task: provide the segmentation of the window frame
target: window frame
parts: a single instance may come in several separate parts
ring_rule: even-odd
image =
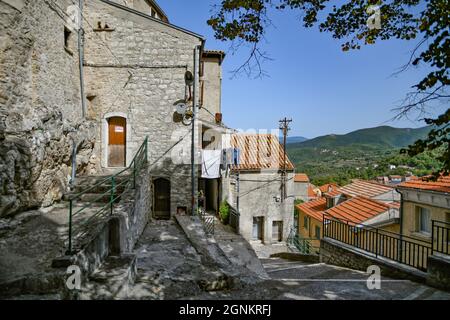
[[[429,236],[430,236],[432,232],[431,227],[431,209],[420,206],[416,206],[416,232]],[[428,221],[424,222],[423,217],[426,212]],[[428,230],[424,227],[428,224]]]

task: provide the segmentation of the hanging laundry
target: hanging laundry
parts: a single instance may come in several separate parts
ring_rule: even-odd
[[[209,179],[215,179],[220,178],[220,170],[222,154],[222,150],[203,150],[202,153],[202,178]]]

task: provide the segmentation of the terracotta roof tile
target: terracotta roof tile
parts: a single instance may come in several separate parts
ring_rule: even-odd
[[[394,188],[386,185],[380,184],[376,182],[361,180],[356,180],[353,182],[345,186],[340,188],[340,191],[344,194],[352,197],[361,196],[370,198],[389,192],[395,191]]]
[[[377,215],[387,211],[390,209],[390,206],[381,202],[371,199],[359,196],[346,201],[336,206],[325,211],[325,213],[338,219],[348,221],[354,224],[359,224]]]
[[[330,183],[323,185],[319,187],[320,191],[323,193],[328,193],[328,192],[337,190],[339,187],[334,183]]]
[[[323,221],[323,214],[325,209],[326,211],[326,199],[324,198],[319,198],[319,199],[300,204],[296,206],[298,210],[299,210],[311,217],[317,220],[322,221]]]
[[[336,189],[329,192],[326,192],[324,195],[324,196],[329,197],[336,197],[342,194],[343,193],[339,190],[341,189]]]
[[[307,175],[303,173],[297,173],[299,174],[295,174],[294,178],[294,182],[308,182],[310,181],[308,175]]]
[[[317,196],[316,192],[315,191],[314,192],[315,188],[313,185],[309,185],[308,190],[308,197],[311,198],[316,198]]]
[[[284,154],[283,149],[277,137],[271,134],[234,134],[231,138],[231,143],[234,148],[240,149],[240,165],[233,167],[236,170],[244,170],[279,169],[283,169],[283,156]],[[286,170],[294,170],[294,166],[286,154]]]
[[[434,181],[430,181],[429,177],[426,177],[419,180],[415,180],[404,182],[398,185],[399,188],[407,188],[425,190],[434,191],[439,192],[450,193],[450,176],[443,176]]]

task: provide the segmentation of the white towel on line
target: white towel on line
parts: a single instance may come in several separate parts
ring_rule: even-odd
[[[222,154],[222,150],[203,150],[202,153],[202,178],[209,179],[215,179],[220,178],[220,170]]]

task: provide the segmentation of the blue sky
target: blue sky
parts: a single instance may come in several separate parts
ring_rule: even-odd
[[[217,41],[214,37],[212,29],[205,23],[210,16],[211,5],[219,3],[219,0],[159,0],[158,2],[168,15],[171,23],[203,35],[207,39],[206,49],[223,50],[228,53],[223,65],[222,110],[225,122],[228,126],[239,129],[269,129],[278,127],[278,120],[285,116],[293,119],[291,136],[301,135],[310,138],[331,133],[342,134],[363,128],[387,125],[398,127],[421,127],[424,123],[415,120],[416,116],[398,121],[388,121],[396,114],[391,111],[411,89],[426,73],[426,68],[411,69],[396,76],[391,75],[407,62],[414,44],[410,42],[393,40],[365,47],[357,51],[341,52],[340,43],[332,38],[330,34],[318,32],[317,28],[303,29],[299,21],[299,13],[294,11],[274,12],[271,18],[274,25],[267,33],[263,47],[273,60],[264,63],[264,70],[271,75],[262,79],[249,78],[244,75],[231,79],[231,71],[235,69],[248,57],[248,51],[242,50],[231,56],[229,49],[229,43]],[[441,107],[434,110],[433,116],[445,108]]]

